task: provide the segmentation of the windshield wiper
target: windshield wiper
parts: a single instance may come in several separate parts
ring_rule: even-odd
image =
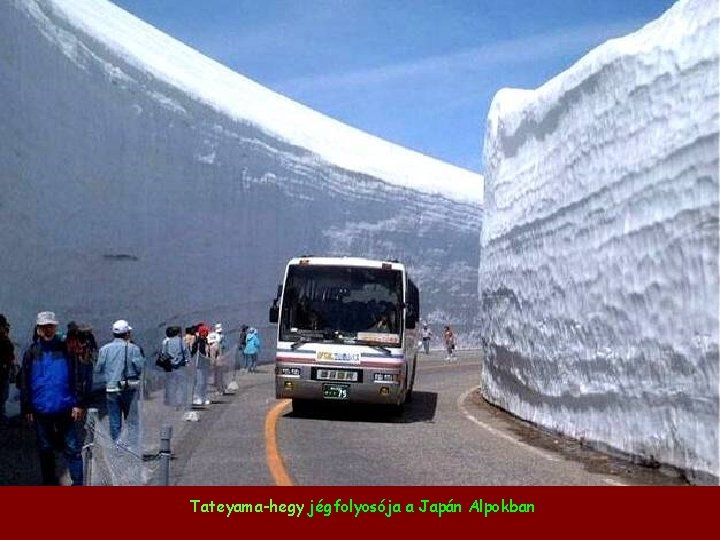
[[[293,351],[304,344],[313,342],[322,343],[323,339],[318,336],[308,336],[300,335],[298,341],[293,342],[290,346]]]
[[[391,352],[390,349],[380,345],[371,345],[371,348],[381,351],[386,354],[386,355],[391,356]]]
[[[293,342],[290,347],[293,351],[302,345],[308,343],[324,343],[326,340],[326,335],[321,331],[300,329],[294,332],[298,337],[298,341]]]

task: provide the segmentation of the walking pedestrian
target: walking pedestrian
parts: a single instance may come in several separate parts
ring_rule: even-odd
[[[58,439],[62,441],[65,460],[71,479],[72,485],[83,485],[82,443],[78,431],[78,423],[83,419],[85,406],[84,397],[76,384],[76,364],[68,352],[67,345],[57,334],[58,322],[54,312],[44,311],[37,314],[36,323],[38,339],[30,345],[23,355],[21,387],[21,410],[28,422],[35,426],[42,479],[44,485],[58,485],[58,480],[55,474],[55,444]]]
[[[75,321],[71,321],[68,325],[67,332],[65,340],[67,344],[68,351],[77,363],[77,371],[78,383],[82,388],[82,392],[88,399],[92,392],[93,380],[94,362],[96,361],[97,347],[91,328],[85,324],[82,328],[75,323]]]
[[[196,326],[185,327],[185,332],[183,340],[186,350],[190,351],[196,338],[197,330]]]
[[[93,375],[98,356],[98,347],[96,339],[94,335],[92,326],[88,324],[80,324],[78,336],[81,344],[81,352],[80,363],[82,370],[81,380],[84,387],[85,395],[89,397],[93,390]]]
[[[455,336],[450,326],[445,326],[445,329],[443,335],[446,350],[447,354],[445,360],[455,360]]]
[[[261,346],[261,340],[255,328],[250,328],[247,335],[245,348],[244,351],[247,356],[248,364],[248,372],[255,372],[258,356]]]
[[[139,443],[139,434],[138,391],[140,384],[140,375],[145,364],[145,360],[139,347],[131,341],[131,332],[132,328],[126,320],[121,319],[114,322],[112,328],[113,340],[101,347],[96,368],[96,373],[105,373],[106,385],[106,394],[110,433],[111,439],[119,445],[136,448]],[[120,440],[124,419],[126,423],[126,440]]]
[[[8,421],[6,414],[6,403],[9,395],[10,382],[15,379],[16,369],[14,347],[9,337],[10,325],[4,314],[0,314],[0,426],[6,425]]]
[[[216,340],[218,354],[222,356],[225,351],[225,337],[223,332],[223,328],[221,323],[217,323],[215,326],[215,331],[217,342]]]
[[[186,346],[184,338],[180,336],[181,327],[177,326],[170,326],[166,328],[166,336],[163,340],[161,346],[161,355],[167,355],[170,359],[170,371],[166,373],[166,383],[164,399],[165,405],[175,407],[177,411],[189,404],[188,380],[187,365],[190,355],[190,349]]]
[[[223,331],[222,323],[217,323],[214,328],[215,342],[211,351],[213,360],[214,372],[214,383],[217,392],[222,395],[226,389],[225,377],[228,361],[225,357],[225,337]]]
[[[421,331],[422,343],[425,354],[429,354],[430,343],[433,334],[427,322],[425,322]]]
[[[210,359],[210,366],[213,377],[213,387],[216,393],[222,394],[224,389],[223,384],[223,377],[221,363],[222,361],[219,352],[219,339],[216,332],[212,331],[208,337],[208,355]]]
[[[248,358],[244,351],[246,344],[248,326],[243,323],[238,339],[237,348],[238,352],[238,356],[236,364],[239,366],[239,357],[241,354],[243,361],[242,367],[246,370],[248,369]]]
[[[192,347],[191,352],[195,357],[196,376],[193,399],[193,405],[209,405],[210,401],[207,396],[207,384],[210,364],[208,339],[209,333],[209,327],[202,322],[197,325],[197,335]]]

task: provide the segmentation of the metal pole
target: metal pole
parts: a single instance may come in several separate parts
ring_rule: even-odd
[[[92,485],[92,468],[93,450],[95,434],[95,429],[98,424],[98,408],[90,408],[87,410],[86,425],[86,436],[85,443],[83,447],[84,453],[84,468],[83,481],[84,485]]]
[[[170,477],[169,472],[171,456],[170,443],[172,435],[172,426],[166,424],[162,426],[160,434],[160,451],[161,469],[160,484],[164,486],[168,486]]]

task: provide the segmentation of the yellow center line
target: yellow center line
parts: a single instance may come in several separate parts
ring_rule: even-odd
[[[292,400],[284,399],[275,404],[268,412],[266,416],[264,435],[265,435],[266,453],[267,464],[275,484],[279,486],[291,486],[295,485],[290,476],[283,462],[277,443],[277,421],[279,417],[290,404]],[[423,366],[418,368],[418,371],[430,371],[434,369],[451,367],[449,365],[440,364],[433,366]]]
[[[276,429],[278,417],[282,414],[284,409],[292,402],[288,398],[280,401],[269,410],[266,416],[265,427],[266,457],[268,467],[276,485],[281,486],[293,486],[294,484],[290,476],[285,467],[277,445],[277,433]]]

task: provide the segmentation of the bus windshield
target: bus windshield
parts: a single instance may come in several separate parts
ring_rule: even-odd
[[[288,269],[281,310],[280,337],[281,341],[311,342],[332,342],[399,345],[402,337],[403,277],[401,270],[342,266],[294,265]]]

